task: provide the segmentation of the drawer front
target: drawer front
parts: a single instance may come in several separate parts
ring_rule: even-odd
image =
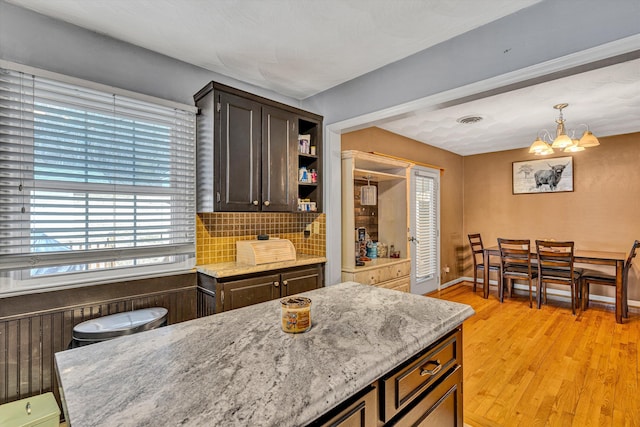
[[[372,269],[370,270],[362,271],[354,274],[354,281],[359,283],[372,285],[376,284],[380,282],[380,269]]]
[[[340,406],[329,414],[314,422],[309,426],[336,427],[377,427],[378,407],[377,401],[378,389],[372,386],[360,395]]]
[[[400,263],[387,266],[380,269],[380,281],[385,281],[399,278],[410,275],[411,266],[410,261]]]
[[[410,292],[410,276],[405,278],[397,279],[384,282],[377,284],[377,286],[382,287],[389,289],[392,289],[404,292]]]
[[[420,426],[459,427],[463,427],[462,380],[462,367],[457,365],[456,369],[444,378],[432,389],[424,393],[408,408],[405,414],[400,417],[394,425],[398,427]]]
[[[381,408],[381,418],[384,422],[388,421],[414,400],[425,390],[443,376],[448,374],[458,366],[462,364],[461,330],[457,329],[456,331],[442,339],[420,355],[408,362],[398,370],[382,379],[382,390],[384,394],[384,404]]]

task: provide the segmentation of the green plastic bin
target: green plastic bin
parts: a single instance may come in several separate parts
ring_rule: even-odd
[[[59,427],[60,421],[60,410],[52,392],[47,393],[0,405],[0,426],[5,427]]]

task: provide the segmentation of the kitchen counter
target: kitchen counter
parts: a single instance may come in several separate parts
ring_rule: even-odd
[[[264,272],[268,271],[315,264],[326,263],[326,257],[302,254],[297,254],[296,260],[269,263],[257,265],[252,265],[235,262],[216,263],[196,266],[196,270],[201,273],[217,278],[221,278],[256,273]]]
[[[471,306],[349,282],[305,293],[312,301],[312,330],[302,334],[286,334],[280,330],[280,301],[271,301],[100,343],[57,353],[55,357],[65,410],[72,427],[91,426],[175,425],[266,426],[302,426],[314,420],[437,340],[475,313]]]

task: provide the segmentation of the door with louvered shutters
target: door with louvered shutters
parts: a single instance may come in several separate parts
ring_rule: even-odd
[[[439,170],[435,169],[419,167],[415,166],[411,172],[410,195],[410,231],[412,268],[411,269],[411,292],[417,294],[424,294],[438,289],[440,284],[440,217]]]

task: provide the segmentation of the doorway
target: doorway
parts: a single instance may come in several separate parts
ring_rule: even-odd
[[[440,274],[439,270],[440,260],[440,171],[436,169],[415,166],[411,169],[410,190],[410,228],[409,232],[411,244],[411,293],[418,294],[424,294],[440,289]]]

